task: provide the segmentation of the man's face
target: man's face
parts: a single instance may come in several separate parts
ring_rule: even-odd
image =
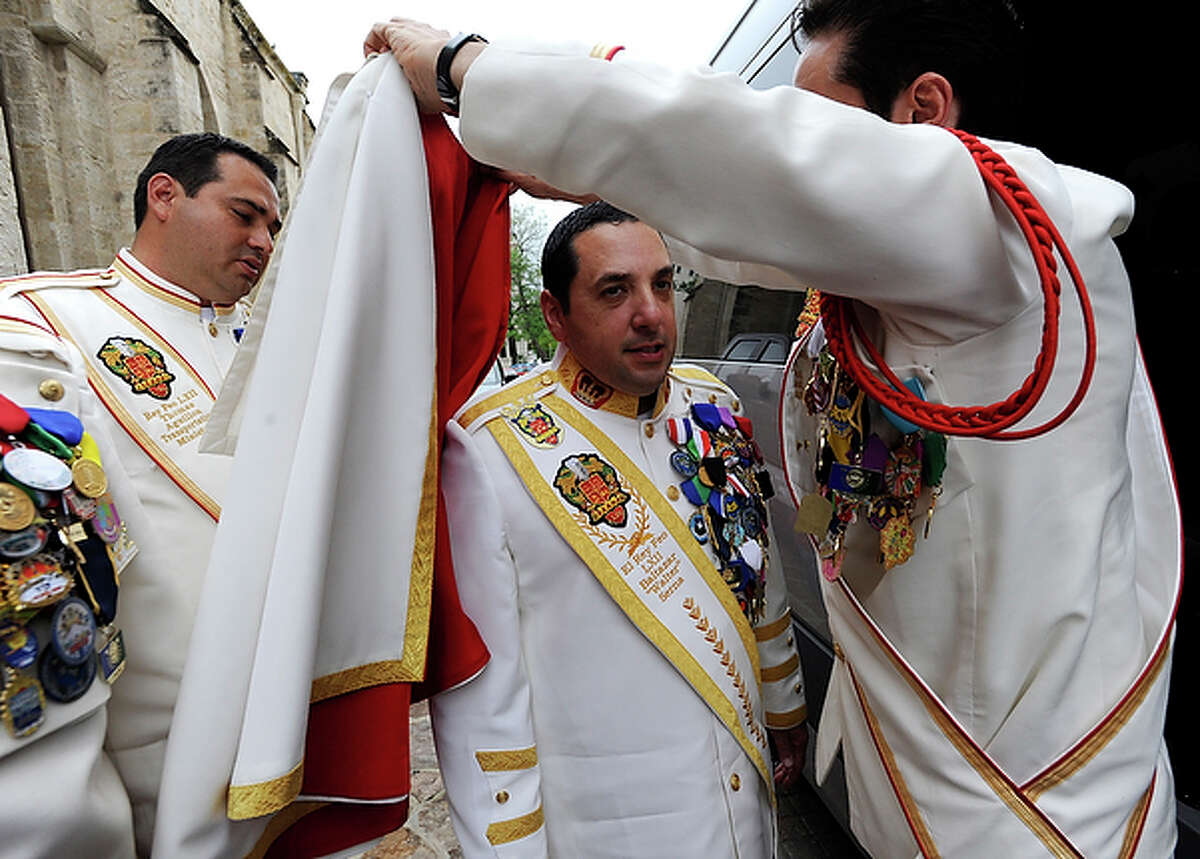
[[[578,271],[569,288],[569,313],[563,313],[560,303],[548,293],[543,293],[542,308],[552,334],[569,348],[584,368],[614,389],[637,396],[653,394],[663,382],[674,355],[676,340],[672,267],[663,241],[655,230],[641,222],[626,222],[618,224],[600,223],[575,236],[572,245],[579,262]]]
[[[171,279],[203,300],[221,304],[233,302],[245,295],[258,281],[274,248],[274,237],[280,227],[278,194],[269,179],[256,165],[236,154],[226,152],[219,154],[217,162],[220,178],[201,186],[193,197],[186,196],[180,187],[163,240],[170,243]]]

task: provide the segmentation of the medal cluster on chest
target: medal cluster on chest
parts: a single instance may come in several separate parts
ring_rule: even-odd
[[[826,579],[834,580],[841,574],[847,529],[861,521],[879,533],[879,561],[887,571],[908,561],[915,552],[917,535],[912,522],[921,511],[923,497],[928,496],[925,537],[929,531],[946,464],[947,439],[942,434],[927,432],[872,402],[839,366],[826,347],[819,352],[807,381],[797,377],[798,392],[808,412],[818,418],[819,428],[813,472],[819,489],[801,499],[796,529],[813,535]],[[915,376],[904,384],[916,395],[924,399],[924,390]]]
[[[764,608],[768,539],[766,502],[773,493],[768,473],[762,469],[763,457],[753,438],[753,427],[748,418],[733,415],[728,408],[709,403],[694,403],[688,417],[672,418],[667,422],[668,434],[675,447],[670,456],[671,467],[682,480],[678,485],[680,493],[696,508],[689,518],[689,530],[699,543],[709,546],[718,569],[753,625],[761,618]]]
[[[65,704],[84,696],[99,672],[106,682],[113,683],[124,668],[124,645],[120,631],[114,627],[120,568],[133,551],[109,491],[97,447],[76,416],[63,410],[23,409],[0,394],[0,664],[3,680],[0,696],[0,717],[13,737],[32,735],[45,722],[47,701]]]

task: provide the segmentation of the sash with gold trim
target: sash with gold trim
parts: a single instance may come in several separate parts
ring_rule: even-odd
[[[200,466],[199,444],[221,380],[206,380],[178,350],[174,344],[108,288],[84,288],[71,292],[72,301],[52,302],[35,290],[22,293],[56,333],[74,342],[85,358],[89,383],[113,417],[145,453],[215,521],[220,517],[219,495],[225,481],[225,469]]]
[[[528,409],[506,408],[487,421],[486,426],[545,515],[638,629],[674,665],[736,739],[755,766],[769,791],[773,791],[768,744],[758,681],[760,670],[753,630],[708,555],[651,480],[601,430],[565,399],[554,393],[538,398],[538,405],[561,421],[556,444],[547,444],[521,424],[528,421]]]

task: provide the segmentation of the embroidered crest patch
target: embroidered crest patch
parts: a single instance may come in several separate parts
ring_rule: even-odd
[[[572,395],[582,403],[592,408],[598,408],[610,399],[613,393],[612,388],[585,371],[581,371],[576,376],[572,384],[571,391]]]
[[[587,515],[592,526],[603,523],[615,528],[625,527],[628,518],[626,506],[631,496],[621,488],[616,470],[596,454],[580,454],[571,456],[563,461],[555,477],[554,486],[566,501]]]
[[[158,400],[167,400],[171,394],[170,384],[176,377],[168,370],[162,353],[143,341],[135,338],[117,336],[108,338],[97,353],[107,369],[127,383],[135,394],[145,393]]]
[[[538,403],[520,409],[515,415],[509,418],[527,440],[536,447],[546,449],[553,448],[561,442],[561,429],[555,422],[553,416],[546,410],[542,404]]]

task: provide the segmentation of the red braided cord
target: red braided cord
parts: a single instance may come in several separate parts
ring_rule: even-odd
[[[849,299],[822,293],[822,316],[830,350],[844,371],[870,396],[902,418],[922,428],[947,435],[981,437],[996,440],[1020,440],[1040,435],[1060,425],[1079,407],[1090,384],[1096,359],[1096,332],[1091,302],[1081,275],[1070,252],[1046,212],[1003,159],[973,135],[950,129],[968,148],[986,184],[1010,209],[1033,254],[1044,296],[1042,343],[1032,371],[1018,390],[1003,401],[984,406],[958,407],[924,401],[906,388],[865,333]],[[1005,431],[1029,414],[1046,391],[1057,357],[1061,290],[1054,253],[1056,248],[1064,261],[1079,298],[1084,322],[1086,344],[1083,371],[1073,398],[1054,418],[1033,428],[1017,431]],[[884,379],[877,377],[858,355],[853,345],[856,336]]]

